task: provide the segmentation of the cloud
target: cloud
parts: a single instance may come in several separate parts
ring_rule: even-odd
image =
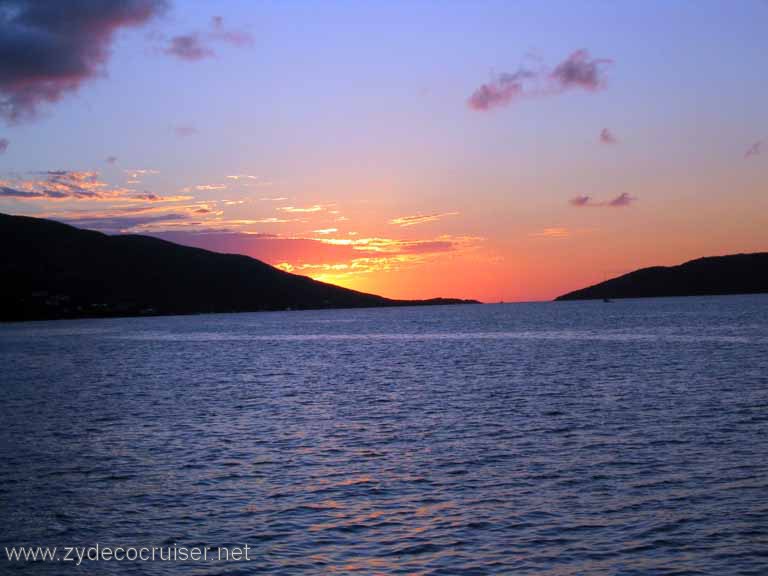
[[[630,205],[638,199],[626,193],[622,193],[609,201],[603,202],[595,202],[589,195],[579,195],[569,200],[569,202],[572,206],[579,207],[625,207]]]
[[[127,188],[113,186],[101,180],[98,172],[90,171],[60,170],[51,170],[31,173],[31,177],[0,181],[3,188],[0,192],[0,196],[7,198],[11,197],[31,199],[106,201],[132,202],[145,201],[160,201],[169,202],[189,199],[189,196],[180,196],[164,197],[148,192],[136,194],[135,190]]]
[[[614,134],[607,128],[603,128],[600,133],[599,139],[601,143],[606,144],[614,144],[618,142],[618,141]]]
[[[226,178],[236,180],[259,180],[259,177],[257,176],[245,174],[238,174],[234,175],[227,175]]]
[[[633,203],[636,199],[627,193],[622,193],[607,203],[609,207],[621,207],[628,206]]]
[[[274,224],[283,223],[296,222],[296,219],[284,219],[272,217],[268,217],[266,218],[257,219],[248,221],[249,223],[258,224]]]
[[[407,227],[436,221],[445,217],[457,215],[460,213],[458,212],[448,212],[444,213],[437,213],[422,215],[421,214],[409,216],[398,217],[389,221],[389,224],[396,225],[403,227]]]
[[[6,152],[8,148],[10,143],[8,139],[4,138],[0,138],[0,154],[2,154]]]
[[[122,28],[140,26],[164,10],[167,5],[166,0],[80,0],[76,2],[25,0],[1,0],[0,5],[0,116],[13,123],[34,117],[41,104],[58,102],[66,93],[77,91],[84,82],[103,74],[110,56],[110,49],[115,33]]]
[[[537,76],[532,72],[521,69],[514,73],[510,74],[505,73],[500,75],[497,79],[482,85],[471,95],[468,101],[469,107],[475,110],[484,111],[495,107],[507,105],[517,98],[523,95],[525,91],[524,82]]]
[[[222,190],[227,189],[227,185],[221,185],[215,184],[217,185],[207,184],[203,184],[199,185],[195,185],[193,189],[200,191],[209,191]]]
[[[122,189],[112,189],[105,183],[99,180],[97,172],[80,171],[52,170],[35,174],[44,178],[17,181],[11,186],[6,185],[3,189],[2,196],[8,197],[91,200],[113,199],[126,191]]]
[[[574,206],[579,207],[590,205],[590,200],[591,200],[590,196],[586,195],[579,195],[569,200],[569,203]]]
[[[468,249],[476,246],[481,238],[442,236],[434,239],[411,241],[405,241],[387,238],[340,239],[336,238],[294,238],[237,231],[185,230],[169,230],[148,232],[155,236],[183,244],[220,252],[245,254],[276,265],[286,265],[297,271],[328,266],[351,265],[355,261],[365,260],[383,262],[407,261],[411,262]]]
[[[105,160],[106,163],[110,164],[114,165],[113,164],[117,163],[118,158],[115,156],[108,156]]]
[[[156,175],[160,173],[159,170],[151,169],[126,169],[122,171],[126,174],[128,174],[131,179],[138,179],[144,176],[152,175]]]
[[[55,220],[81,228],[95,230],[110,234],[115,234],[129,232],[136,228],[141,228],[151,224],[163,223],[190,219],[189,215],[184,213],[168,213],[162,215],[98,217],[69,218],[52,218]]]
[[[312,231],[315,233],[325,235],[338,232],[338,228],[326,228],[324,229],[319,229]]]
[[[144,194],[140,194],[132,196],[132,198],[134,198],[138,200],[143,200],[153,202],[161,200],[161,197],[155,194],[151,193],[142,193]]]
[[[21,190],[5,186],[0,186],[0,197],[30,198],[41,198],[46,197],[46,193],[42,192],[25,190]]]
[[[253,36],[247,32],[225,28],[223,17],[215,15],[211,20],[211,29],[206,33],[194,32],[172,37],[168,45],[165,49],[165,53],[183,60],[192,62],[214,57],[216,54],[211,44],[217,42],[221,42],[240,47],[248,46],[253,44]]]
[[[746,151],[744,155],[747,159],[760,154],[762,150],[763,141],[761,140],[753,143]]]
[[[196,61],[215,56],[213,50],[205,44],[197,33],[187,34],[173,37],[165,51],[168,54],[187,61]]]
[[[213,30],[211,34],[213,38],[239,47],[252,45],[254,41],[252,36],[250,33],[243,31],[239,31],[225,28],[223,17],[219,16],[214,16],[211,20],[211,26]]]
[[[519,99],[555,95],[574,89],[596,91],[604,88],[603,66],[612,63],[611,59],[591,58],[587,50],[579,50],[574,52],[552,70],[544,68],[535,71],[523,67],[512,73],[502,73],[490,82],[480,85],[468,99],[467,104],[472,110],[485,111],[498,107],[506,106]]]
[[[198,129],[194,125],[188,124],[178,124],[171,127],[174,132],[177,136],[182,138],[192,136],[198,134]]]
[[[239,185],[248,187],[252,186],[265,187],[269,187],[273,183],[258,176],[247,174],[234,174],[232,175],[227,175],[226,178],[235,181]]]
[[[587,90],[598,90],[604,85],[604,81],[600,67],[605,64],[609,64],[613,61],[609,59],[592,59],[586,50],[579,50],[574,52],[567,58],[557,66],[551,74],[551,77],[558,83],[562,90],[573,88],[579,88]]]
[[[537,232],[532,233],[531,236],[541,238],[562,239],[567,238],[571,236],[571,232],[568,228],[560,227],[549,227]]]
[[[313,213],[323,211],[324,207],[321,205],[314,205],[306,207],[298,207],[290,206],[278,207],[277,210],[292,213]]]
[[[370,238],[339,238],[319,239],[320,242],[333,245],[350,247],[355,250],[373,254],[380,253],[408,254],[446,252],[457,249],[459,245],[474,242],[481,239],[472,237],[456,237],[444,235],[435,239],[427,240],[400,240],[376,237]]]
[[[80,227],[97,230],[108,233],[146,233],[150,231],[172,229],[179,227],[194,229],[198,228],[208,230],[222,224],[222,211],[218,210],[215,202],[180,204],[178,200],[189,200],[189,197],[162,197],[147,193],[130,199],[141,203],[126,205],[114,205],[98,210],[92,208],[63,210],[37,215],[64,222]]]

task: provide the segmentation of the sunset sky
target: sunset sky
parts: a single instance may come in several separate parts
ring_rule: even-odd
[[[103,0],[55,2],[0,0],[0,212],[46,217],[105,232],[151,234],[185,244],[251,255],[283,269],[352,288],[397,298],[460,297],[489,301],[542,300],[647,265],[674,264],[699,256],[768,250],[768,2],[760,0],[528,1],[499,0],[263,1]]]

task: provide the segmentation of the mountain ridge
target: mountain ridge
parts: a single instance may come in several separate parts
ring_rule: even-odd
[[[694,296],[762,293],[768,292],[768,252],[758,252],[702,257],[673,266],[657,266],[642,268],[612,279],[558,296],[555,301],[594,299],[609,299],[678,296]]]
[[[280,270],[261,261],[241,254],[222,254],[142,235],[109,235],[46,219],[0,213],[0,241],[5,248],[0,264],[0,274],[3,280],[0,290],[0,321],[97,317],[267,311],[272,310],[400,306],[475,303],[469,300],[438,298],[426,300],[397,300],[344,288]]]

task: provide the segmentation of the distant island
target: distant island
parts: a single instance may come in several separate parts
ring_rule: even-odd
[[[343,288],[286,272],[247,256],[216,253],[141,235],[107,235],[44,219],[0,214],[0,239],[4,253],[0,261],[0,321],[97,317],[266,311],[271,310],[370,307],[477,303],[469,300],[438,298],[427,300],[395,300]]]
[[[699,258],[677,266],[665,267],[660,266],[644,268],[604,282],[559,296],[556,300],[610,299],[652,297],[719,295],[761,293],[768,293],[768,252]]]

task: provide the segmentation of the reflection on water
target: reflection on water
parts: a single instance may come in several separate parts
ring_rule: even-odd
[[[84,574],[741,574],[768,574],[768,427],[768,300],[767,296],[621,301],[609,306],[593,302],[277,313],[34,323],[0,326],[0,513],[0,548],[12,545],[251,545],[250,563],[93,563],[65,569]],[[10,564],[0,557],[0,573],[62,574],[61,564]]]

